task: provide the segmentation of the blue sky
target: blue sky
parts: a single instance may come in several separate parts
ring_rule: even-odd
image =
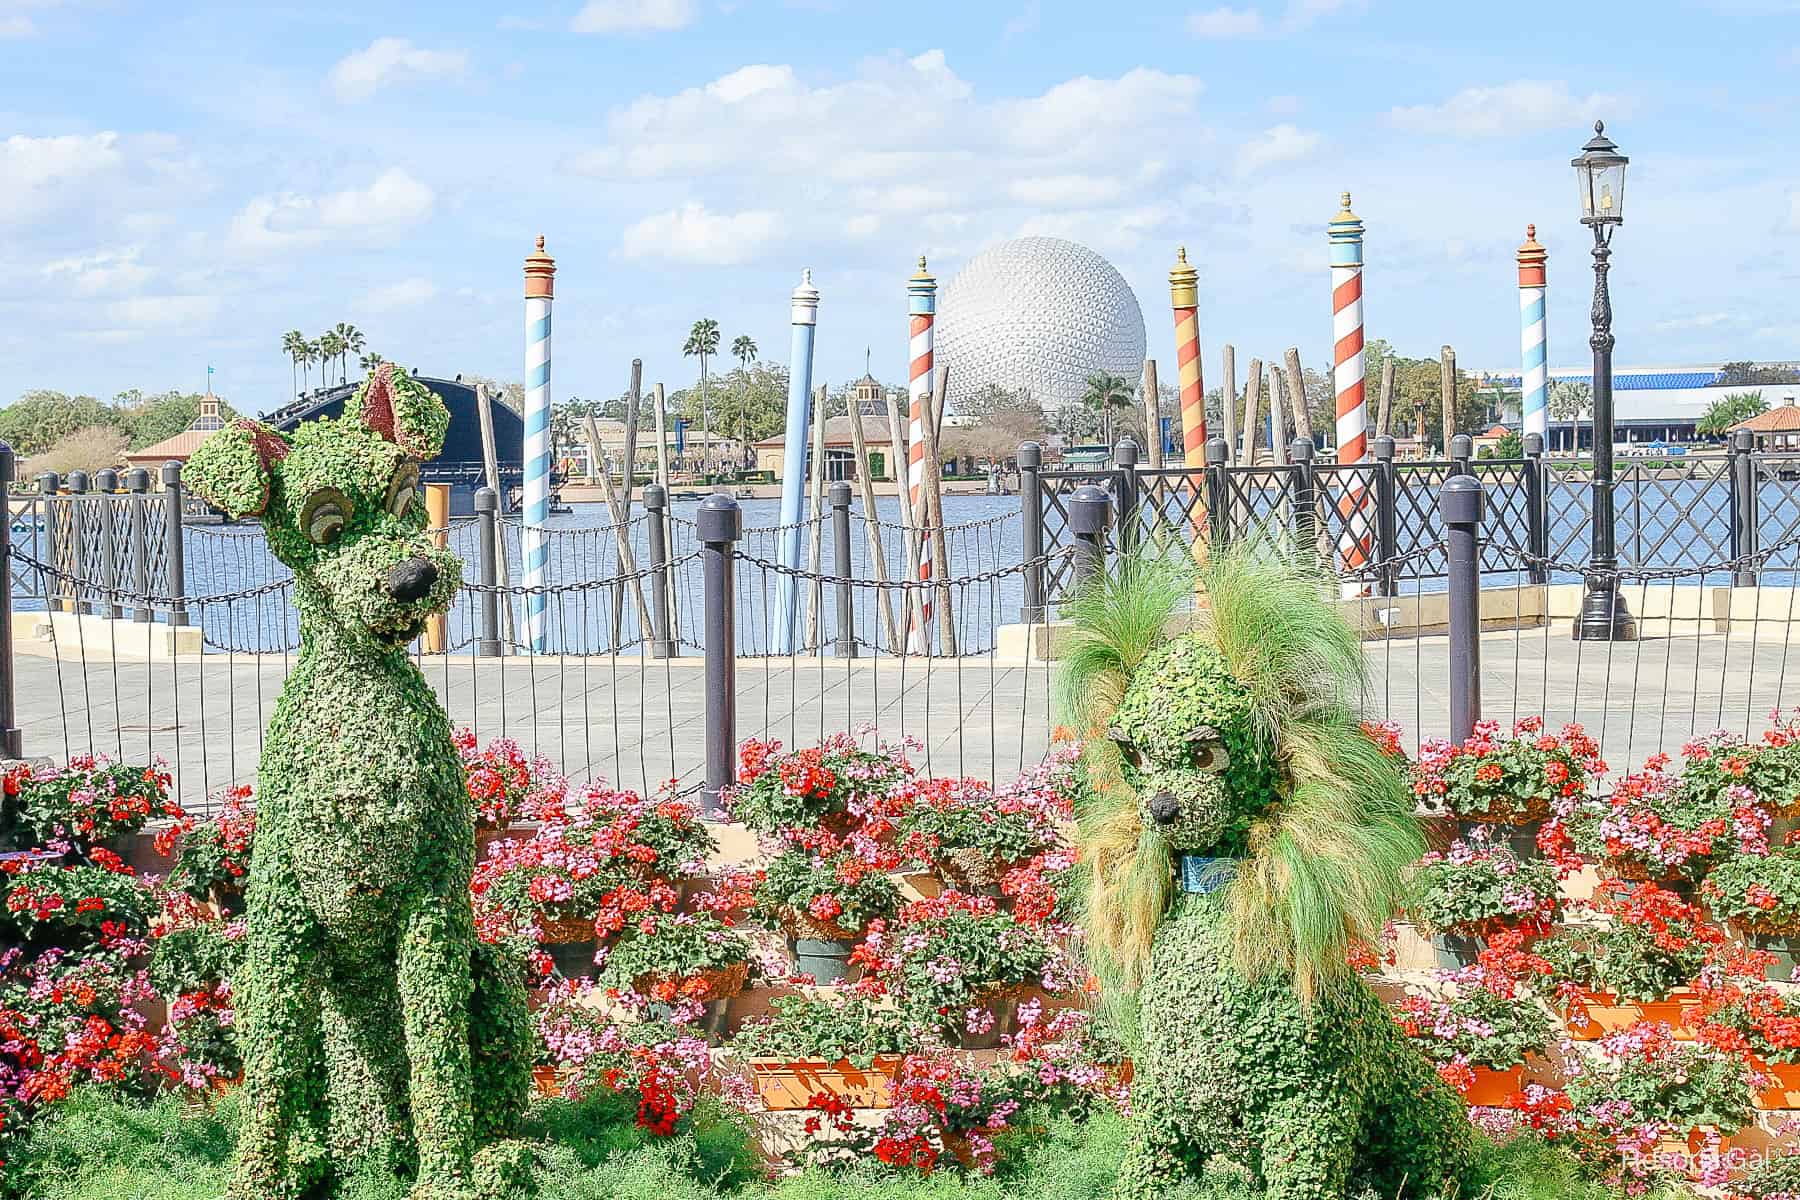
[[[1297,344],[1313,366],[1329,354],[1330,323],[1325,227],[1344,188],[1367,225],[1366,329],[1417,355],[1451,342],[1469,366],[1513,366],[1518,356],[1514,251],[1529,220],[1550,250],[1550,362],[1584,362],[1590,277],[1569,162],[1599,115],[1632,161],[1613,279],[1621,364],[1800,357],[1800,3],[1790,0],[1585,5],[1289,0],[1094,5],[1053,0],[502,0],[501,4],[148,4],[119,0],[0,0],[0,402],[31,386],[92,393],[199,386],[210,360],[220,392],[250,411],[275,406],[290,392],[280,333],[352,320],[387,357],[438,374],[522,375],[521,260],[540,231],[559,262],[554,388],[559,397],[616,395],[634,355],[672,388],[693,378],[678,349],[691,320],[706,314],[785,359],[788,292],[808,266],[823,294],[816,377],[832,383],[861,374],[865,345],[884,379],[903,375],[905,278],[922,252],[942,280],[985,245],[1027,232],[1072,236],[1114,261],[1139,294],[1154,355],[1173,369],[1165,274],[1180,241],[1201,270],[1202,332],[1209,382],[1227,340],[1242,360]]]

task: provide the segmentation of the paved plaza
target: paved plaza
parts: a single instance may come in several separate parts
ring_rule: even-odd
[[[1756,734],[1787,695],[1800,695],[1800,648],[1783,637],[1676,636],[1616,644],[1573,643],[1564,630],[1531,629],[1483,636],[1483,711],[1500,720],[1544,712],[1553,724],[1578,720],[1595,733],[1615,770],[1637,765],[1656,749],[1675,751],[1691,736],[1719,727]],[[738,737],[777,737],[790,746],[810,744],[827,733],[873,725],[884,738],[912,737],[922,743],[921,764],[933,773],[1005,780],[1042,756],[1053,737],[1053,665],[1009,663],[989,658],[889,659],[740,659],[737,670]],[[426,657],[421,664],[457,724],[472,727],[483,738],[507,734],[580,779],[601,778],[628,787],[654,786],[669,778],[697,782],[704,764],[705,675],[700,657],[660,661],[636,655],[559,659]],[[137,759],[159,754],[176,768],[184,803],[253,776],[262,732],[290,659],[217,654],[154,663],[81,661],[67,645],[58,657],[43,643],[20,644],[18,715],[28,754],[58,755],[90,749]],[[1408,742],[1448,733],[1448,650],[1442,636],[1365,642],[1370,681],[1364,712],[1399,722]]]

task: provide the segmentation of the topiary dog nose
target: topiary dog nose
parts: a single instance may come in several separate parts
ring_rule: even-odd
[[[419,600],[428,594],[437,581],[438,575],[437,569],[429,561],[419,558],[410,558],[397,564],[389,571],[386,581],[386,590],[393,599],[402,602],[411,602]]]
[[[1160,825],[1167,825],[1172,823],[1179,817],[1180,811],[1179,803],[1173,794],[1164,790],[1152,797],[1148,805],[1150,815]]]

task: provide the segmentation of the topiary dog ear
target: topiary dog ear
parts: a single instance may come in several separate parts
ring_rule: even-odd
[[[279,433],[253,420],[241,419],[215,433],[202,442],[184,466],[182,479],[185,486],[208,504],[235,519],[265,513],[270,496],[273,466],[288,455],[289,445]]]
[[[441,451],[449,420],[448,409],[435,393],[389,362],[380,363],[346,405],[346,417],[353,417],[386,440],[394,443],[412,459],[423,462],[434,459]]]

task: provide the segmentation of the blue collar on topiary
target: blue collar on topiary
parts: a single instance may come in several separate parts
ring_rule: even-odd
[[[1220,890],[1234,878],[1240,860],[1183,854],[1178,857],[1178,877],[1182,891],[1188,893],[1207,894]]]

